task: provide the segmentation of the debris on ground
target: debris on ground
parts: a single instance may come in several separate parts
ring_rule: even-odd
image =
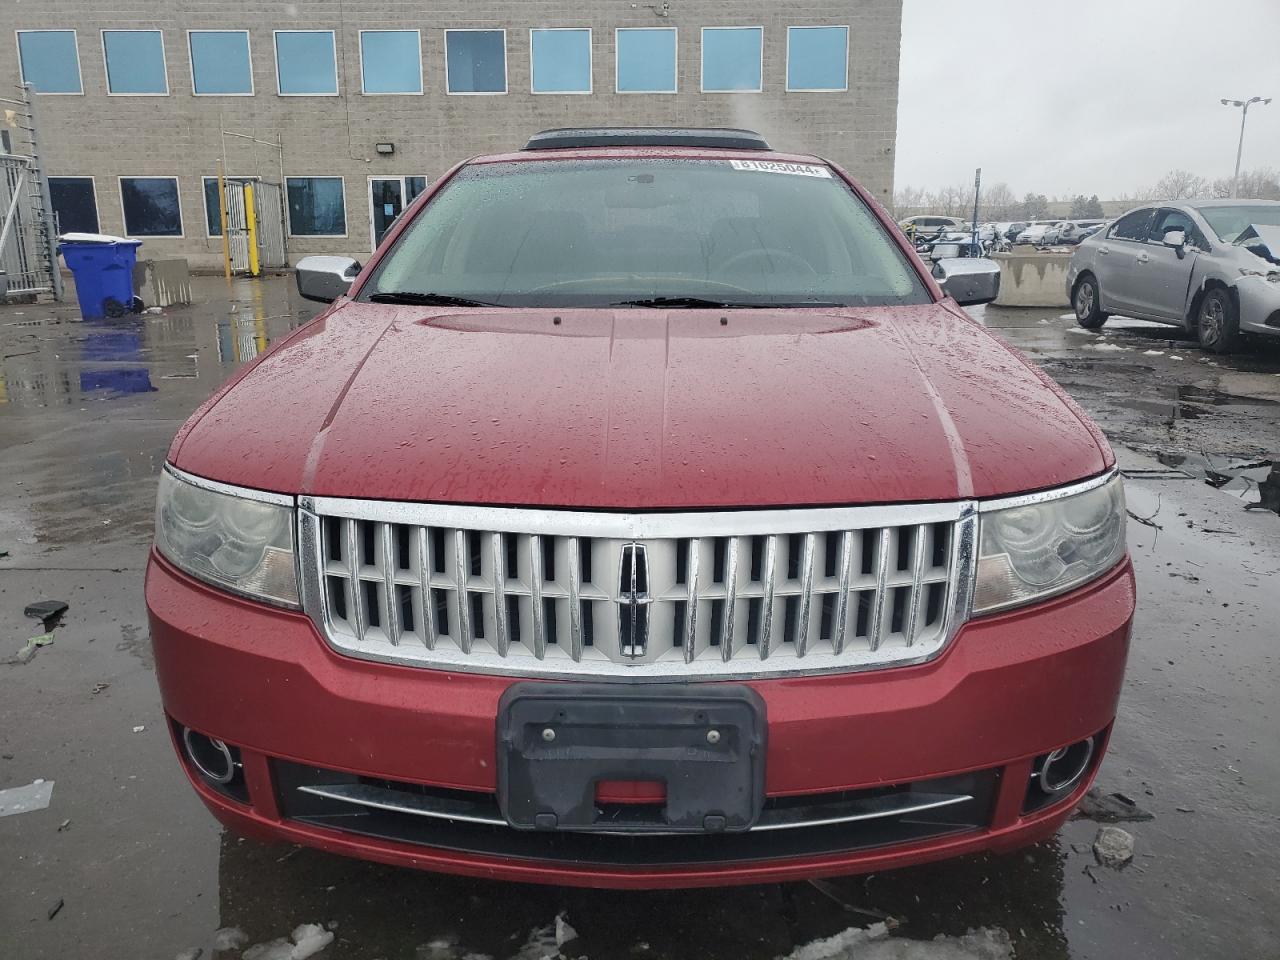
[[[929,942],[889,936],[887,924],[878,923],[866,928],[851,928],[831,937],[813,941],[798,948],[780,960],[1012,960],[1014,955],[1009,934],[997,927],[972,930],[959,938],[939,935]]]
[[[91,694],[96,695],[110,687],[110,684],[106,682],[96,682],[91,689]]]
[[[54,639],[52,633],[47,633],[28,638],[26,642],[18,651],[13,659],[15,663],[26,664],[33,659],[38,648],[52,643]]]
[[[57,832],[64,832],[69,828],[72,820],[68,818],[63,820],[57,828]]]
[[[54,781],[41,779],[37,779],[27,785],[0,790],[0,817],[2,817],[46,809],[50,804]]]
[[[69,604],[63,601],[53,600],[44,600],[31,603],[24,608],[24,616],[46,622],[53,620],[62,615],[69,608]]]
[[[881,911],[853,905],[841,894],[836,886],[829,881],[818,879],[809,879],[808,884],[829,899],[839,905],[847,912],[868,917],[873,920],[885,921],[891,931],[903,923],[899,919]]]
[[[60,897],[49,909],[47,912],[47,919],[51,921],[61,911],[65,904],[65,899]]]
[[[306,960],[325,949],[334,939],[335,935],[320,924],[300,924],[293,931],[290,938],[279,938],[254,945],[245,950],[241,960]],[[229,932],[243,934],[233,928],[229,928]]]
[[[134,725],[131,731],[135,734],[140,733],[145,731],[145,725]]]
[[[203,954],[203,947],[195,947],[182,951],[175,956],[175,960],[198,960]]]
[[[578,934],[575,928],[567,922],[565,913],[559,913],[555,919],[555,938],[557,947],[562,947],[578,938]]]
[[[1138,806],[1134,800],[1119,792],[1103,794],[1097,787],[1090,789],[1078,805],[1073,815],[1073,819],[1087,819],[1098,823],[1143,822],[1154,819],[1154,815]]]
[[[248,942],[248,935],[238,927],[224,927],[215,931],[212,940],[212,951],[219,952],[238,950]]]
[[[1122,828],[1114,826],[1104,826],[1099,829],[1092,848],[1099,865],[1119,869],[1133,859],[1135,841],[1133,836]]]

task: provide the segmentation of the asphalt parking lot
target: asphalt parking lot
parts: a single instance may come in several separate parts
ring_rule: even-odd
[[[333,924],[325,958],[540,958],[555,940],[557,915],[578,933],[565,952],[593,958],[774,958],[851,927],[893,918],[893,940],[961,936],[971,929],[1004,931],[1017,958],[1280,957],[1276,891],[1280,886],[1280,758],[1275,690],[1280,679],[1280,516],[1258,506],[1270,459],[1280,453],[1280,343],[1251,343],[1240,356],[1210,357],[1174,329],[1115,317],[1099,336],[1081,332],[1063,310],[976,309],[973,315],[1024,351],[1088,410],[1111,437],[1129,478],[1130,542],[1139,581],[1139,609],[1124,700],[1099,790],[1126,796],[1152,819],[1121,824],[1137,838],[1135,860],[1122,871],[1097,866],[1090,848],[1099,824],[1076,818],[1053,840],[1011,855],[970,859],[826,883],[646,893],[523,887],[409,872],[289,847],[264,847],[223,833],[187,785],[170,748],[152,669],[142,591],[156,476],[174,431],[224,378],[314,313],[282,277],[256,282],[200,278],[195,305],[116,321],[80,322],[73,306],[0,307],[0,662],[37,631],[21,611],[31,601],[56,598],[71,604],[50,643],[25,663],[0,663],[0,790],[44,779],[56,782],[48,809],[0,818],[0,957],[170,958],[200,948],[210,957],[218,928],[239,927],[252,945],[286,936],[301,923]],[[925,957],[1007,955],[944,952],[941,944]]]

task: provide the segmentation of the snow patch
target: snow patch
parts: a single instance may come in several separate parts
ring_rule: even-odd
[[[1099,352],[1128,352],[1128,348],[1123,347],[1112,343],[1094,343],[1096,344],[1085,345],[1083,349],[1087,349]]]
[[[307,960],[323,950],[334,940],[334,933],[319,924],[302,924],[294,929],[290,939],[280,938],[251,946],[242,954],[242,960]]]
[[[888,936],[886,924],[878,923],[866,928],[851,928],[835,936],[812,942],[798,948],[781,960],[1011,960],[1014,956],[1010,939],[1005,931],[994,927],[972,930],[960,937],[937,936],[931,941],[920,941]]]

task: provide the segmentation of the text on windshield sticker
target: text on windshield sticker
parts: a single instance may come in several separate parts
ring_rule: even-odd
[[[774,161],[748,160],[731,160],[732,169],[738,170],[775,173],[823,178],[831,178],[831,173],[828,167],[816,165]]]

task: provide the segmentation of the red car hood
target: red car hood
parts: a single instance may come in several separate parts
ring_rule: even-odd
[[[1060,390],[986,330],[940,305],[826,310],[705,310],[460,311],[349,303],[302,329],[222,389],[179,433],[170,456],[180,469],[223,482],[281,492],[394,500],[634,509],[877,503],[983,497],[1050,487],[1101,472],[1112,462],[1105,440]]]

